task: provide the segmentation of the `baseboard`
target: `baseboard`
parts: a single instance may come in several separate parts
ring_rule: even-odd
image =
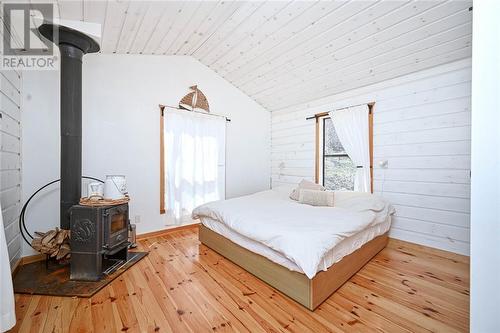
[[[179,231],[185,229],[197,228],[200,223],[198,222],[194,223],[185,225],[162,229],[157,231],[150,232],[139,234],[136,237],[137,240],[147,239],[148,238],[159,237],[166,234],[173,232]]]
[[[469,264],[470,262],[470,257],[468,256],[449,251],[444,250],[429,246],[398,239],[394,238],[389,238],[388,246],[395,248],[399,246],[405,246],[414,250],[421,251],[429,252],[435,255],[450,259],[461,262]]]
[[[35,262],[42,261],[46,260],[46,255],[42,254],[37,254],[33,255],[22,257],[16,262],[12,270],[12,276],[14,277],[19,270],[21,266]]]
[[[19,270],[20,267],[22,262],[22,258],[19,258],[14,265],[11,272],[12,277],[14,277]]]
[[[47,256],[44,254],[33,254],[35,255],[26,256],[21,258],[21,265],[24,265],[29,264],[35,262],[47,260],[46,259]]]

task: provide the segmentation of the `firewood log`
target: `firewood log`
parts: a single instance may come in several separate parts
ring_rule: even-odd
[[[32,244],[33,248],[38,251],[40,251],[42,247],[41,238],[35,238],[34,240],[33,238]]]
[[[35,232],[36,237],[32,241],[32,247],[36,250],[43,254],[49,255],[49,256],[58,260],[69,259],[71,250],[69,243],[70,231],[68,230],[56,228],[55,230],[50,230],[46,232]]]
[[[63,258],[69,254],[70,252],[70,248],[69,244],[62,244],[62,245],[59,249],[56,259],[59,260]]]
[[[56,236],[58,232],[55,230],[50,230],[50,231],[46,233],[46,234],[42,239],[42,244],[47,244]]]
[[[56,237],[55,236],[56,244],[60,245],[66,240],[67,236],[66,231],[64,230],[60,230]]]

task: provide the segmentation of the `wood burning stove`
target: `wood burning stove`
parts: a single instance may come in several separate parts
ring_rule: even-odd
[[[70,229],[70,243],[71,251],[70,280],[95,281],[101,280],[104,274],[112,272],[123,265],[134,263],[145,254],[128,254],[129,211],[128,204],[123,204],[111,206],[84,206],[79,204],[81,195],[82,161],[82,59],[85,54],[98,52],[100,48],[99,44],[92,38],[79,31],[63,26],[47,23],[43,23],[38,29],[42,36],[58,45],[60,53],[61,82],[60,86],[61,122],[61,134],[60,225],[61,229]]]
[[[82,59],[85,54],[98,52],[100,48],[97,42],[92,38],[76,30],[62,26],[45,23],[38,28],[42,36],[54,42],[59,47],[61,63],[61,92],[60,96],[61,106],[61,174],[60,225],[62,229],[70,229],[71,263],[70,276],[71,280],[95,281],[101,279],[106,270],[127,260],[128,232],[129,225],[128,214],[128,204],[116,206],[94,207],[82,206],[78,204],[81,196],[82,142]]]
[[[89,206],[75,205],[70,210],[70,215],[71,235],[70,242],[72,253],[70,273],[70,279],[75,280],[96,281],[102,278],[103,274],[109,271],[112,271],[126,262],[128,253],[128,244],[129,216],[128,203],[115,206]]]
[[[64,296],[90,297],[127,269],[146,256],[148,252],[128,252],[129,210],[128,203],[105,206],[98,203],[92,206],[81,205],[82,151],[82,61],[84,54],[99,52],[99,46],[97,42],[85,34],[67,27],[44,23],[38,28],[41,35],[58,45],[60,51],[61,71],[60,93],[61,115],[61,130],[60,227],[65,230],[64,235],[70,234],[71,257],[69,266],[66,262],[57,262],[53,264],[48,260],[43,264],[36,262],[22,266],[15,277],[14,286],[16,292],[22,293]],[[23,207],[20,219],[20,227],[24,222],[24,213],[29,202],[40,190],[58,181],[53,181],[39,189],[27,201]],[[47,238],[47,242],[54,241],[54,234]],[[57,245],[67,245],[56,240]],[[62,257],[68,256],[67,251]],[[63,236],[61,242],[66,242]]]

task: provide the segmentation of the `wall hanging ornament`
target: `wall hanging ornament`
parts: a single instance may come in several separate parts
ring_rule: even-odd
[[[180,100],[179,104],[179,108],[180,108],[192,111],[200,111],[209,113],[209,104],[207,99],[205,95],[198,89],[196,85],[190,87],[191,91]]]

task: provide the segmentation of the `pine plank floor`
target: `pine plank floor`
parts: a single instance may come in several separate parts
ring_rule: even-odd
[[[16,295],[17,326],[11,332],[307,332],[469,332],[469,258],[463,256],[394,240],[341,288],[312,313],[237,266],[199,243],[197,226],[140,241],[140,249],[152,251],[148,256],[90,299],[23,295]]]

